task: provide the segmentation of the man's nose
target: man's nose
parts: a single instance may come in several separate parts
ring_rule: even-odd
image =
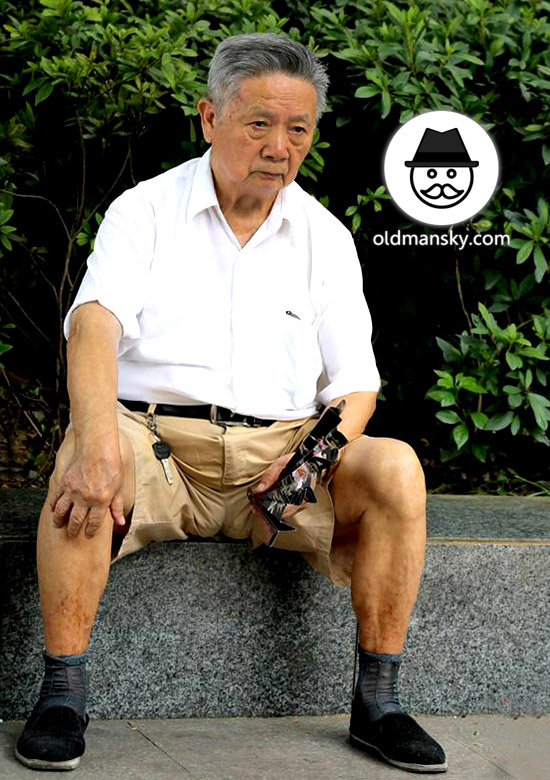
[[[287,139],[287,135],[285,129],[273,129],[263,149],[263,156],[279,160],[284,160],[288,158]]]

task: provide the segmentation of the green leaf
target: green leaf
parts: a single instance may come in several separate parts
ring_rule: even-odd
[[[462,423],[463,424],[458,425],[453,429],[452,434],[453,438],[458,449],[462,448],[468,440],[469,436],[469,432],[466,424]]]
[[[510,408],[515,409],[520,407],[523,403],[523,396],[521,395],[509,395],[508,398],[508,403],[510,407]]]
[[[35,96],[35,106],[42,102],[50,96],[53,90],[54,86],[53,82],[46,82],[38,91]]]
[[[448,342],[443,339],[439,337],[436,337],[436,341],[440,349],[442,350],[444,359],[447,362],[452,362],[456,360],[461,358],[461,354],[459,350]]]
[[[381,118],[383,119],[387,117],[391,109],[391,98],[389,93],[385,89],[382,94],[382,98],[381,102],[382,110]]]
[[[454,405],[456,401],[454,394],[448,390],[434,390],[427,393],[426,397],[434,400],[439,402],[441,406],[446,407]]]
[[[486,393],[487,391],[475,378],[471,377],[463,377],[457,381],[457,384],[460,389],[464,389],[476,393]]]
[[[488,416],[482,412],[471,412],[470,416],[476,428],[483,430],[488,422]]]
[[[521,425],[521,421],[519,416],[515,413],[510,427],[511,433],[512,435],[516,435],[520,429]]]
[[[548,205],[543,198],[539,198],[537,203],[538,209],[539,218],[539,223],[542,231],[549,221],[549,212]]]
[[[536,348],[532,347],[522,347],[517,353],[523,356],[530,357],[540,360],[549,360],[550,358],[544,354],[544,345],[540,343]]]
[[[540,384],[544,387],[546,387],[548,382],[548,377],[547,372],[537,368],[535,374],[536,372],[537,379]]]
[[[515,354],[507,351],[505,356],[506,360],[511,370],[515,370],[523,366],[523,362],[522,358]]]
[[[523,246],[519,250],[516,257],[516,263],[521,264],[527,260],[533,250],[534,246],[535,246],[533,241],[528,241],[523,243]]]
[[[528,393],[527,396],[529,403],[533,411],[537,424],[543,431],[547,428],[550,417],[550,412],[547,407],[550,407],[550,401],[542,395],[535,393]]]
[[[485,427],[485,430],[494,431],[498,431],[503,429],[507,427],[510,423],[514,415],[513,411],[509,411],[504,413],[498,414],[491,417]]]
[[[548,265],[540,246],[536,246],[534,252],[534,258],[536,270],[535,271],[535,277],[538,283],[541,281],[546,273]]]
[[[535,281],[532,274],[527,275],[521,282],[518,289],[518,297],[520,298],[524,296],[532,290],[535,285]]]
[[[380,94],[380,88],[376,86],[372,85],[364,86],[358,88],[355,92],[355,97],[362,98],[370,98]]]
[[[550,145],[546,144],[544,144],[542,148],[542,155],[544,163],[546,166],[550,165]]]
[[[488,328],[489,328],[489,332],[494,333],[497,328],[496,322],[494,318],[487,309],[482,303],[478,303],[478,307],[484,321]]]
[[[475,457],[482,462],[486,462],[486,456],[489,445],[476,443],[472,443],[472,451]]]
[[[454,387],[454,381],[452,375],[447,372],[438,370],[433,371],[441,378],[437,381],[437,385],[444,388],[449,389]]]
[[[453,424],[461,421],[461,419],[455,411],[451,410],[441,410],[436,413],[437,418],[444,423],[449,424]]]

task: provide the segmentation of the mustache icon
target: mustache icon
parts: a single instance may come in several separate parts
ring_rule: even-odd
[[[428,189],[420,191],[424,196],[433,199],[437,199],[441,197],[448,199],[452,199],[462,194],[464,190],[460,190],[447,183],[443,185],[434,182]]]

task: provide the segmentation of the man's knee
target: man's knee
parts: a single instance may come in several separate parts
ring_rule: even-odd
[[[424,473],[419,460],[413,448],[405,442],[394,439],[384,439],[379,451],[379,455],[375,469],[371,475],[368,492],[377,503],[382,503],[393,510],[394,514],[404,517],[410,515],[417,516],[425,510],[426,493]]]
[[[403,441],[387,438],[389,439],[382,439],[382,445],[380,448],[378,460],[378,479],[385,484],[393,485],[397,476],[402,480],[409,481],[424,480],[423,471],[419,460],[414,450],[410,445]]]
[[[134,504],[135,489],[134,462],[134,455],[132,446],[126,435],[120,431],[119,441],[123,473],[123,510],[126,518],[131,514]],[[53,472],[50,476],[47,503],[49,504],[59,487],[63,478],[73,459],[75,452],[75,436],[73,428],[69,428],[57,453]]]
[[[365,437],[357,442],[348,457],[347,468],[342,475],[346,477],[347,491],[351,490],[366,503],[373,502],[395,508],[404,502],[409,505],[414,497],[414,503],[425,501],[425,482],[422,468],[414,449],[404,442],[396,439]]]

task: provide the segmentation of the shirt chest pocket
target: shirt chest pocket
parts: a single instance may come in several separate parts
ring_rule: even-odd
[[[315,400],[317,380],[322,370],[322,360],[318,342],[317,326],[303,319],[291,309],[277,311],[264,311],[261,318],[261,327],[257,330],[261,345],[261,353],[265,358],[262,362],[262,370],[268,371],[275,382],[282,383],[297,408],[303,408]]]

